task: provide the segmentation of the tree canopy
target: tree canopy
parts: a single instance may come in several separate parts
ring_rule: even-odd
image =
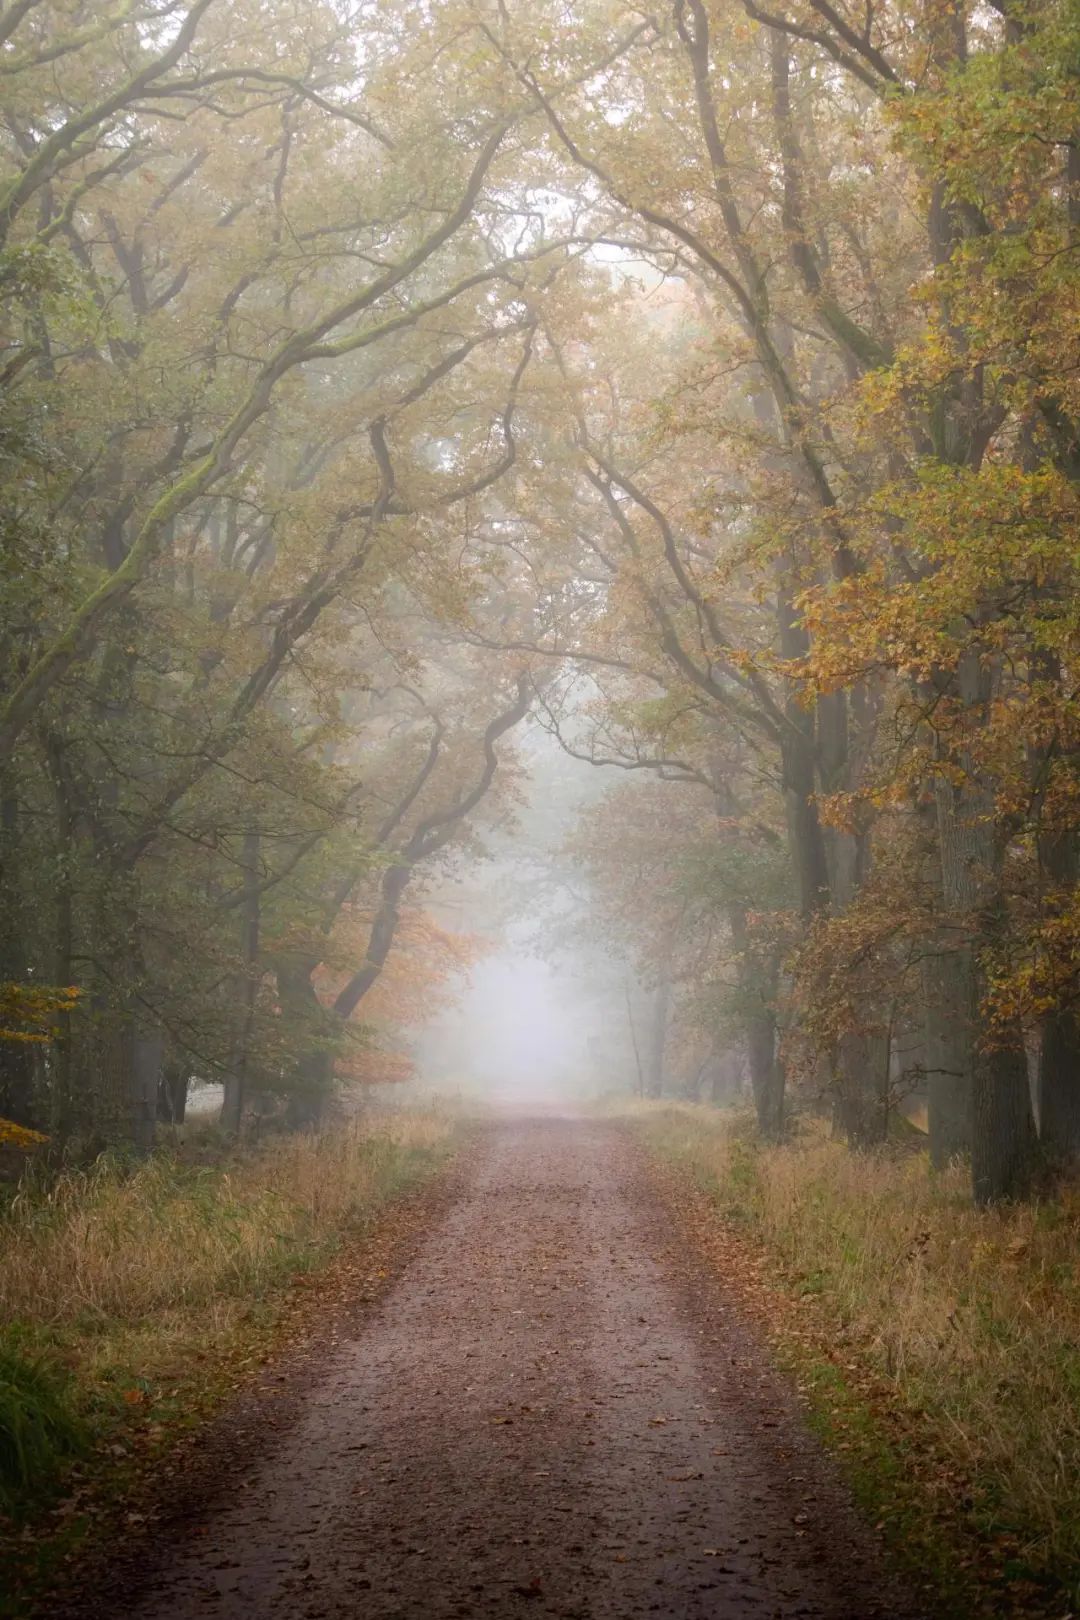
[[[1080,32],[1061,0],[848,5],[677,0],[651,11],[611,0],[188,4],[13,0],[0,19],[0,205],[2,529],[0,849],[8,994],[62,987],[52,1041],[3,1044],[0,1113],[66,1143],[127,1139],[145,1149],[194,1074],[223,1078],[230,1129],[255,1096],[286,1098],[294,1120],[314,1118],[338,1077],[403,1073],[396,1033],[474,946],[445,936],[422,908],[424,879],[478,850],[476,832],[508,799],[515,731],[537,724],[613,779],[571,842],[599,923],[664,993],[689,1071],[740,1053],[765,1134],[781,1135],[792,1106],[824,1106],[857,1150],[886,1138],[905,1092],[926,1095],[934,1161],[969,1155],[976,1200],[1024,1195],[1039,1168],[1080,1151],[1077,582]]]

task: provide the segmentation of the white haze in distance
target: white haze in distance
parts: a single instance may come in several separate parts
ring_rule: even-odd
[[[521,784],[527,800],[504,825],[483,836],[490,858],[463,866],[457,878],[429,895],[427,903],[444,926],[482,936],[490,948],[457,986],[456,1000],[413,1033],[412,1050],[422,1088],[476,1095],[511,1106],[580,1100],[613,1089],[632,1089],[635,1066],[626,1002],[643,994],[620,943],[591,936],[587,924],[592,909],[584,875],[565,858],[564,847],[582,809],[611,786],[611,774],[568,757],[545,731],[532,725],[519,742],[528,775]]]
[[[540,958],[517,952],[506,942],[474,966],[457,1003],[426,1026],[418,1043],[418,1069],[431,1085],[480,1093],[501,1104],[570,1100],[589,1088],[589,1031],[574,1026],[577,1021],[568,1016],[566,975]]]

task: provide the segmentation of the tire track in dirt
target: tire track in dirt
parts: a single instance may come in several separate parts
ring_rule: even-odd
[[[337,1346],[286,1433],[268,1433],[266,1453],[231,1479],[110,1608],[139,1620],[227,1620],[246,1615],[276,1620],[399,1620],[547,1615],[576,1620],[627,1620],[640,1615],[682,1620],[861,1620],[918,1613],[882,1569],[877,1541],[859,1521],[833,1471],[801,1425],[794,1402],[713,1278],[681,1251],[630,1142],[603,1121],[545,1118],[500,1121],[477,1153],[458,1200],[422,1240],[413,1261],[370,1320]]]

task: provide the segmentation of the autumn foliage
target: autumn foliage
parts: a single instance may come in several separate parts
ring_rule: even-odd
[[[969,1158],[976,1200],[1021,1196],[1080,1151],[1077,639],[1078,25],[1059,0],[845,7],[676,0],[652,14],[605,3],[420,7],[394,0],[347,20],[335,8],[194,2],[174,16],[120,12],[99,30],[75,28],[63,4],[13,11],[6,74],[14,112],[0,183],[5,318],[0,426],[5,460],[2,884],[12,943],[0,970],[11,983],[78,982],[93,1017],[75,1020],[51,1056],[7,1053],[0,1095],[65,1139],[125,1138],[149,1147],[158,1110],[175,1118],[192,1077],[224,1080],[229,1131],[269,1097],[297,1123],[322,1110],[336,1073],[405,1073],[399,1032],[450,971],[405,924],[424,882],[479,849],[475,830],[505,793],[510,734],[531,715],[579,759],[651,778],[666,800],[651,861],[654,924],[631,917],[633,969],[680,1049],[684,1084],[744,1071],[766,1136],[781,1137],[793,1107],[821,1109],[859,1150],[885,1141],[907,1096],[927,1111],[935,1163]],[[383,973],[416,986],[406,1020],[387,990],[386,1030],[356,1044]],[[579,852],[615,918],[618,882],[589,832]],[[630,777],[600,815],[640,814]]]

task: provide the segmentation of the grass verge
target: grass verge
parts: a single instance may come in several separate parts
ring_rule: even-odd
[[[329,1276],[334,1255],[361,1244],[391,1203],[445,1164],[461,1137],[461,1122],[449,1111],[415,1109],[355,1120],[324,1132],[276,1138],[217,1163],[197,1163],[201,1149],[167,1149],[137,1166],[102,1160],[91,1170],[47,1182],[26,1178],[0,1213],[0,1560],[15,1578],[0,1585],[0,1617],[25,1613],[32,1593],[50,1580],[99,1523],[115,1533],[115,1515],[148,1469],[268,1359],[280,1330],[307,1290]],[[387,1272],[380,1268],[358,1285],[376,1291]],[[348,1287],[356,1287],[357,1270],[349,1268]]]
[[[811,1422],[840,1459],[857,1497],[905,1563],[930,1581],[947,1615],[1068,1614],[1080,1603],[1080,1194],[1068,1190],[1056,1201],[985,1212],[971,1208],[962,1171],[934,1175],[918,1151],[854,1156],[811,1123],[784,1147],[755,1144],[749,1121],[740,1115],[692,1105],[633,1105],[629,1120],[650,1148],[698,1190],[687,1203],[689,1222],[711,1260],[734,1283],[806,1396]]]

